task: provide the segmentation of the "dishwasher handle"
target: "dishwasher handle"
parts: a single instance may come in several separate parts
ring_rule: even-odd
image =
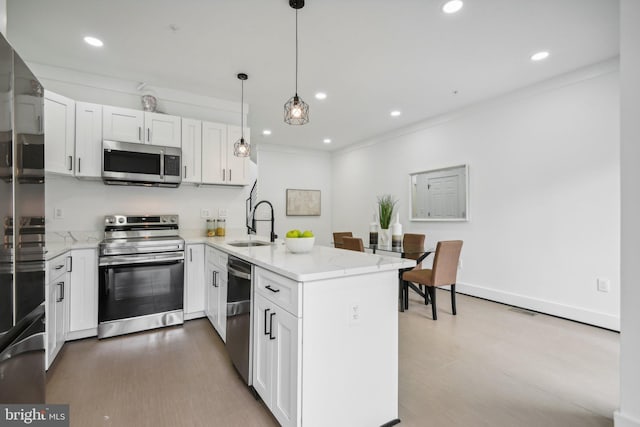
[[[229,265],[227,265],[227,269],[230,276],[236,277],[247,280],[251,280],[251,274],[235,269]]]

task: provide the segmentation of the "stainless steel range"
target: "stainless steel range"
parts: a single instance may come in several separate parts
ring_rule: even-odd
[[[100,245],[99,264],[99,314],[98,337],[102,338],[183,323],[184,255],[184,241],[179,235],[178,215],[163,215],[135,216],[114,215],[105,217],[105,238]]]

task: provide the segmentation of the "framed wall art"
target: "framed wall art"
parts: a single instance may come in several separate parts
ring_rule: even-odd
[[[286,189],[286,216],[321,216],[321,190],[316,190]]]

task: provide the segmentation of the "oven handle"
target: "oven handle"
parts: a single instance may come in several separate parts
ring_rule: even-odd
[[[170,254],[158,254],[151,256],[129,256],[131,255],[102,257],[99,258],[99,266],[107,266],[133,264],[154,264],[173,263],[184,262],[184,253],[174,253]]]
[[[111,249],[109,248],[103,248],[101,256],[108,256],[112,257],[117,256],[118,252],[122,253],[124,251],[130,251],[130,255],[120,255],[123,256],[142,256],[149,257],[149,252],[144,253],[134,253],[139,249],[134,246],[119,246],[121,247]],[[155,246],[154,245],[153,250],[158,251],[171,251],[172,253],[183,248],[183,245],[171,245],[169,246],[161,246],[163,247]],[[152,254],[159,255],[157,252]]]

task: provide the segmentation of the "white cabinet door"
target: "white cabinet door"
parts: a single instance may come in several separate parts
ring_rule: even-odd
[[[117,141],[137,143],[143,143],[144,113],[143,111],[110,106],[103,106],[103,139]]]
[[[201,170],[202,162],[202,122],[197,120],[182,118],[182,141],[183,175],[182,183],[200,183],[202,180],[202,174]]]
[[[218,284],[218,294],[217,325],[217,330],[224,343],[226,343],[226,313],[227,293],[228,289],[227,270],[218,270],[217,280]]]
[[[177,116],[148,112],[144,112],[145,134],[145,143],[162,146],[181,147],[181,118]]]
[[[47,339],[46,348],[46,365],[48,369],[51,364],[56,353],[56,310],[58,294],[57,287],[53,284],[47,285],[46,304],[45,306],[46,310],[46,335]]]
[[[275,314],[270,314],[269,327],[272,350],[271,360],[272,370],[271,412],[282,426],[296,426],[298,422],[298,411],[301,401],[299,397],[300,389],[299,336],[299,319],[277,306],[273,306]]]
[[[71,253],[68,266],[70,273],[68,296],[69,308],[69,323],[68,332],[73,332],[97,329],[98,323],[98,259],[96,249],[74,249]]]
[[[35,134],[42,134],[44,130],[43,113],[43,98],[29,95],[16,95],[15,127],[16,133]],[[5,130],[11,130],[10,117],[8,117],[8,129]],[[11,108],[9,108],[4,114],[11,112]]]
[[[233,185],[248,185],[247,167],[248,157],[238,157],[234,155],[234,143],[240,139],[242,135],[240,126],[228,125],[228,143],[226,160],[227,164],[226,183]],[[250,143],[250,130],[246,127],[244,130],[244,137],[246,142]]]
[[[45,149],[45,167],[46,171],[66,175],[73,175],[74,167],[75,125],[75,101],[49,91],[45,91],[44,102]]]
[[[186,281],[185,286],[184,309],[185,315],[198,312],[205,311],[205,272],[204,245],[200,244],[194,245],[187,245],[186,250]]]
[[[227,174],[226,169],[227,130],[227,125],[218,123],[206,122],[202,122],[202,183],[207,184],[222,184],[226,183]]]
[[[85,178],[100,178],[102,166],[102,105],[83,102],[77,102],[76,105],[75,159],[76,157],[75,176]]]
[[[260,396],[268,407],[271,400],[271,360],[269,328],[270,315],[272,312],[272,303],[267,300],[261,295],[256,293],[254,297],[254,311],[253,320],[254,328],[253,332],[254,336],[253,357],[253,387]]]

